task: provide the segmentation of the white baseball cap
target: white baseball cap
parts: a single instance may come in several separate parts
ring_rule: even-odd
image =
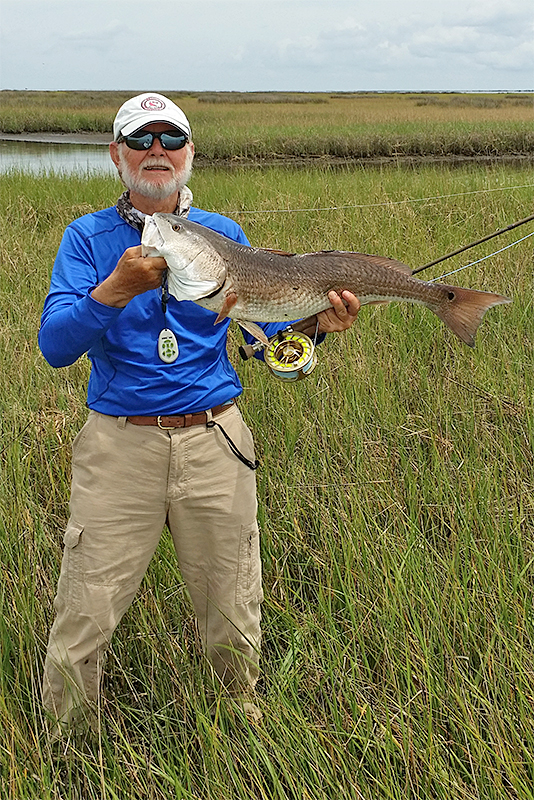
[[[166,122],[186,133],[189,138],[191,134],[191,129],[187,118],[181,109],[174,103],[163,95],[155,93],[143,93],[128,100],[121,106],[114,120],[113,129],[114,140],[118,139],[119,135],[127,136],[146,125],[157,122]]]

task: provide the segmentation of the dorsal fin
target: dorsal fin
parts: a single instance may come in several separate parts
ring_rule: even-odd
[[[284,256],[292,256],[296,255],[295,253],[291,253],[289,252],[276,249],[266,248],[255,248],[253,249],[259,250],[265,252],[271,253]]]
[[[386,257],[360,253],[349,251],[325,250],[302,254],[308,257],[312,256],[335,255],[343,256],[345,258],[355,258],[361,261],[362,259],[378,266],[394,269],[405,274],[411,275],[412,271],[410,267],[398,260]]]

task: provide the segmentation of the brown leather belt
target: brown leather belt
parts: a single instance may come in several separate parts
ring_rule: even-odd
[[[208,422],[208,412],[203,411],[190,414],[166,416],[128,416],[127,421],[135,425],[146,426],[156,426],[164,430],[176,428],[186,428],[194,425],[205,424]],[[234,401],[216,406],[211,409],[211,416],[216,416],[229,408],[233,405]]]

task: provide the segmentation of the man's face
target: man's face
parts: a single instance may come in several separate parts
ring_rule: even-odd
[[[194,151],[194,146],[190,141],[181,150],[165,150],[158,139],[154,139],[152,146],[147,150],[139,151],[128,148],[125,142],[119,143],[113,141],[110,145],[110,151],[111,157],[117,168],[122,181],[130,191],[155,200],[162,200],[179,192],[189,179],[191,174]],[[159,132],[175,130],[169,123],[153,123],[143,127],[143,131]]]

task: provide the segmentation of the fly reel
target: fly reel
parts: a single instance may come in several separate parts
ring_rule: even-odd
[[[298,381],[310,374],[317,364],[314,342],[304,333],[288,328],[277,333],[270,341],[265,350],[264,360],[274,376],[283,381],[290,382]]]

